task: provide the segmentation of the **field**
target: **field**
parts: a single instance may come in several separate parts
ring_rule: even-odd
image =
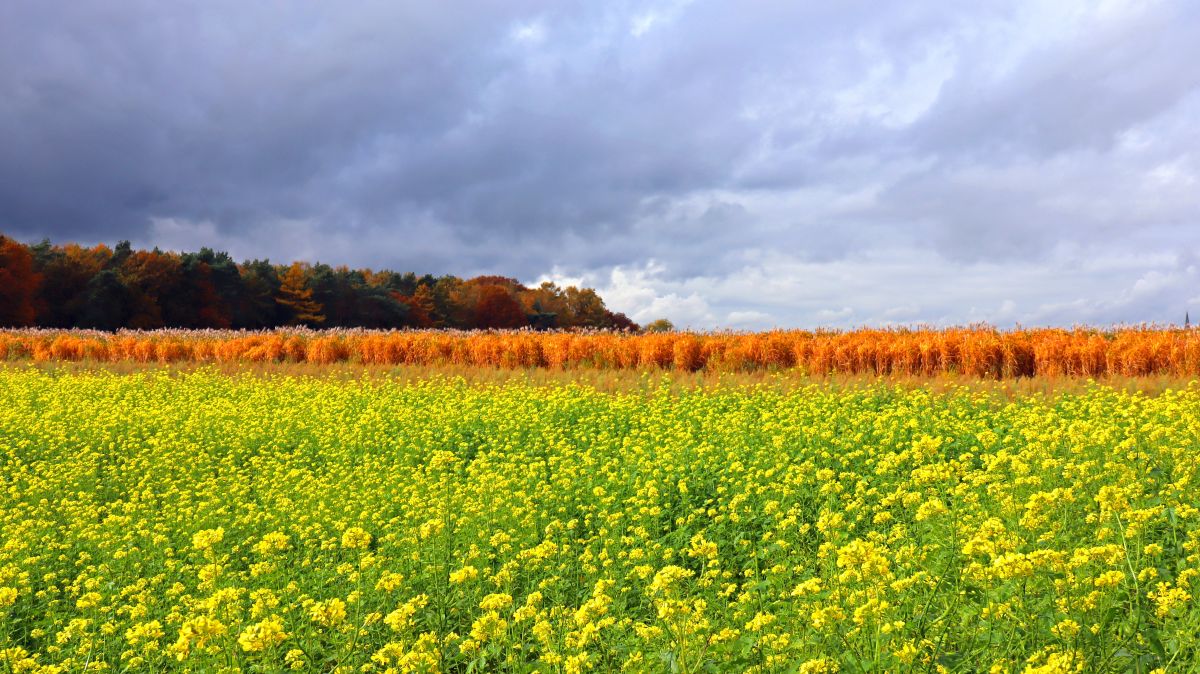
[[[582,369],[693,372],[797,371],[807,376],[850,375],[927,377],[943,375],[998,379],[1030,377],[1200,377],[1200,330],[1148,327],[999,330],[988,327],[835,331],[778,331],[755,333],[662,333],[489,331],[471,332],[428,330],[383,331],[286,329],[267,331],[160,330],[156,331],[0,330],[0,361],[64,361],[100,363],[306,363],[320,365],[347,363],[380,366],[459,366],[523,370],[531,369],[574,370]]]
[[[91,368],[8,365],[0,380],[0,671],[453,672],[1000,671],[1057,672],[1200,671],[1200,614],[1192,595],[1200,568],[1199,454],[1200,386],[1183,384],[1148,394],[1083,382],[1048,393],[946,383],[936,390],[886,383],[727,383],[679,387],[665,377],[605,390],[590,385],[512,378],[491,382],[448,377],[310,376],[153,368],[116,373]]]

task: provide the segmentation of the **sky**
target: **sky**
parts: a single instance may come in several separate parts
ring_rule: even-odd
[[[0,231],[24,241],[117,242],[174,250],[223,249],[239,259],[303,260],[468,277],[483,273],[595,287],[610,307],[642,322],[666,316],[679,327],[750,329],[989,323],[1001,326],[1180,322],[1200,308],[1200,2],[1179,1],[758,1],[311,1],[7,0],[0,4]]]

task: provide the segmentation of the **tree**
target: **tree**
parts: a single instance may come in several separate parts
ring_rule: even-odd
[[[117,244],[113,250],[112,256],[108,262],[108,267],[115,269],[120,268],[125,262],[134,252],[131,245],[130,241],[126,240],[122,240]]]
[[[279,295],[276,299],[277,303],[283,308],[287,315],[287,325],[307,325],[314,326],[323,323],[325,319],[322,306],[317,302],[313,300],[313,290],[308,287],[308,280],[306,274],[307,266],[299,262],[295,262],[287,268],[280,281]]]
[[[129,314],[126,327],[138,329],[152,329],[164,327],[166,323],[162,306],[164,298],[169,298],[181,281],[181,264],[178,256],[156,250],[150,251],[135,251],[125,257],[118,273],[128,292]]]
[[[437,310],[435,321],[436,327],[443,327],[467,329],[472,327],[471,309],[473,305],[463,281],[455,276],[444,276],[438,280],[432,289]]]
[[[242,283],[242,291],[239,302],[234,307],[234,326],[240,328],[256,329],[273,327],[279,324],[280,306],[275,299],[279,292],[281,284],[276,268],[267,260],[255,260],[241,264],[238,269]]]
[[[480,328],[520,328],[528,325],[528,320],[520,305],[502,285],[486,285],[479,289],[478,299],[473,312],[474,326]]]
[[[639,330],[638,324],[621,312],[613,313],[609,312],[609,322],[612,329],[624,331],[635,332]]]
[[[645,332],[654,333],[670,332],[675,330],[675,327],[672,322],[665,318],[660,318],[648,323],[645,328]]]
[[[536,288],[530,289],[520,294],[520,298],[530,318],[531,325],[537,329],[550,329],[562,326],[567,310],[566,300],[561,289],[554,282],[546,281]]]
[[[564,325],[575,327],[590,327],[601,328],[610,327],[609,313],[600,297],[591,289],[586,288],[580,289],[574,286],[570,286],[564,292],[566,305]]]
[[[411,296],[415,293],[418,283],[417,277],[414,272],[409,272],[402,274],[390,271],[384,271],[373,275],[373,278],[368,277],[368,284],[381,286],[402,296]]]
[[[409,307],[411,320],[417,327],[426,328],[436,327],[436,315],[437,309],[433,289],[427,285],[419,285],[411,296],[406,301]]]
[[[127,288],[121,281],[117,272],[112,269],[104,269],[91,278],[85,290],[85,302],[76,320],[76,325],[80,327],[112,331],[127,325],[131,307],[130,294]]]
[[[354,313],[346,324],[370,328],[397,328],[407,325],[409,321],[409,307],[385,287],[365,285],[351,285],[354,301]]]
[[[92,278],[108,265],[112,252],[106,247],[85,248],[75,244],[69,244],[63,247],[52,246],[49,241],[44,241],[32,247],[35,271],[42,276],[42,280],[37,300],[38,312],[36,324],[43,327],[71,328],[77,326],[79,317],[86,304],[86,293],[88,285]]]
[[[33,255],[29,248],[14,240],[0,236],[0,327],[22,327],[35,325],[37,317],[36,305],[41,277],[35,270]]]
[[[181,258],[185,288],[189,300],[187,306],[191,311],[191,326],[204,328],[228,328],[234,325],[234,309],[241,301],[243,293],[243,284],[237,267],[228,254],[204,247],[197,253],[184,253]]]

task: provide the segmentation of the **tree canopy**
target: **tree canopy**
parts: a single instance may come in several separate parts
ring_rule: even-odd
[[[276,265],[265,259],[237,263],[226,253],[207,248],[184,253],[133,249],[128,241],[108,246],[52,245],[49,240],[30,246],[0,234],[0,327],[92,328],[97,329],[214,328],[259,329],[286,326],[332,327],[485,329],[490,328],[587,328],[636,330],[638,326],[622,314],[609,311],[594,289],[561,286],[546,282],[532,289],[504,276],[482,276],[465,280],[451,275],[439,276],[361,269],[298,261]]]

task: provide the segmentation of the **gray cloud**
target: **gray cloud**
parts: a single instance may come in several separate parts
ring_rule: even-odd
[[[287,3],[87,1],[61,6],[18,0],[0,7],[0,229],[25,239],[116,241],[183,249],[215,244],[241,257],[302,258],[440,273],[493,273],[598,283],[613,306],[645,319],[664,313],[696,327],[989,321],[1052,323],[1171,320],[1200,298],[1194,259],[1200,245],[1200,75],[1199,10],[1184,0],[1154,2],[966,3],[617,2]]]

